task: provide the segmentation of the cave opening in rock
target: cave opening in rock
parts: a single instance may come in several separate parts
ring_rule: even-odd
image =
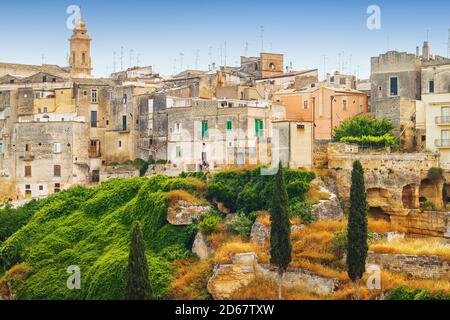
[[[420,207],[419,200],[419,186],[416,184],[410,184],[405,186],[404,185],[402,192],[402,200],[403,208],[408,209],[416,209]]]
[[[376,220],[384,220],[388,222],[390,222],[391,221],[390,216],[389,214],[385,213],[385,211],[380,207],[369,207],[369,217],[370,217]]]

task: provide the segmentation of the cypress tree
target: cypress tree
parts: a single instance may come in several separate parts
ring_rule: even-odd
[[[367,241],[368,233],[368,229],[367,214],[368,208],[367,204],[363,169],[361,163],[358,161],[354,161],[351,180],[352,181],[350,195],[350,206],[348,219],[347,236],[347,270],[349,277],[355,284],[356,299],[359,300],[359,283],[365,271],[365,264],[368,251],[368,245]]]
[[[290,222],[288,214],[288,196],[283,175],[282,165],[280,161],[278,172],[275,177],[272,199],[272,203],[270,212],[271,228],[270,247],[271,263],[277,266],[279,275],[278,288],[278,298],[282,300],[282,281],[283,275],[291,261],[291,252],[292,250],[290,238]]]
[[[144,242],[140,224],[136,222],[132,235],[129,258],[128,260],[127,277],[127,282],[125,298],[128,300],[147,300],[151,299],[151,285],[149,279],[149,271],[148,264],[145,253],[145,242]]]

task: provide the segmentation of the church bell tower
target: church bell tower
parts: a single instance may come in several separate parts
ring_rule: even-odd
[[[73,31],[73,36],[69,39],[70,43],[70,71],[71,77],[76,78],[92,78],[91,71],[92,73],[91,61],[90,46],[91,40],[87,34],[87,27],[80,14],[80,17]]]

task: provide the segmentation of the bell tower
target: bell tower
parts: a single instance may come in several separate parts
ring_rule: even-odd
[[[71,77],[76,78],[92,78],[91,73],[92,69],[91,65],[90,44],[91,40],[87,34],[87,27],[80,14],[80,17],[73,31],[73,34],[69,40],[70,42],[70,69]]]

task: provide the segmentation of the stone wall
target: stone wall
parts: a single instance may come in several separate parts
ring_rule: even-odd
[[[391,271],[404,273],[409,276],[416,278],[429,279],[448,278],[450,275],[450,269],[449,262],[442,259],[442,258],[435,256],[423,256],[399,254],[381,254],[369,252],[366,262],[368,264],[377,264],[383,269],[387,269]]]
[[[427,211],[423,212],[419,211],[410,211],[407,216],[396,216],[398,215],[391,216],[391,222],[396,225],[403,226],[401,227],[406,228],[408,233],[426,235],[426,236],[439,237],[450,238],[450,212],[445,212]]]
[[[315,140],[313,144],[313,166],[316,167],[320,167],[325,165],[328,161],[328,150],[327,152],[329,140]]]
[[[269,265],[262,265],[258,264],[256,254],[252,252],[236,254],[232,257],[232,264],[216,265],[212,276],[209,280],[207,287],[210,294],[217,300],[223,300],[232,298],[235,293],[259,276],[276,281],[278,277],[277,269]],[[284,275],[282,285],[285,288],[304,291],[305,290],[320,295],[324,295],[329,294],[335,291],[339,285],[338,280],[333,278],[327,278],[319,276],[306,270],[298,269],[288,269]]]
[[[209,210],[210,206],[201,206],[187,201],[179,200],[175,206],[171,206],[168,208],[167,217],[168,222],[173,225],[186,225],[191,224],[193,219],[200,217],[201,215]]]

